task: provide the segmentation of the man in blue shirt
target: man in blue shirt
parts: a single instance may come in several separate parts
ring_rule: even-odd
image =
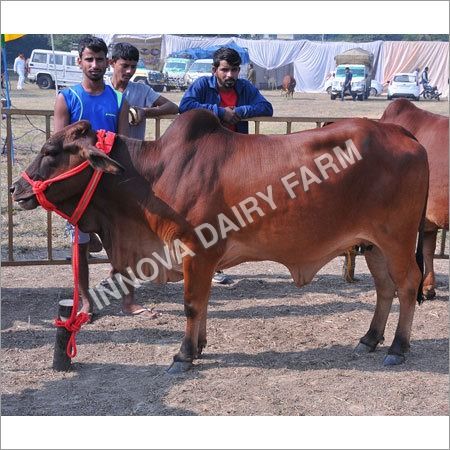
[[[112,87],[105,84],[104,77],[108,64],[106,43],[102,39],[95,37],[88,37],[81,40],[78,47],[79,54],[78,63],[83,73],[82,83],[62,91],[58,95],[55,103],[54,114],[54,132],[58,132],[66,126],[80,120],[88,120],[94,130],[103,129],[107,131],[118,132],[128,129],[128,107],[122,108],[122,93],[115,91]],[[82,303],[81,311],[92,314],[92,305],[89,295],[89,270],[88,263],[90,239],[90,234],[79,231],[79,290]],[[124,313],[133,315],[140,314],[152,317],[157,317],[154,313],[136,303],[133,296],[124,296],[122,307]],[[72,255],[75,250],[74,241],[74,230],[72,226]]]
[[[425,68],[421,75],[421,82],[423,86],[423,90],[427,90],[426,89],[429,85],[429,72],[428,74],[429,69],[430,68],[426,67]]]
[[[240,71],[241,59],[238,52],[230,48],[223,47],[216,51],[213,56],[212,77],[201,77],[194,82],[185,93],[179,105],[180,114],[192,109],[204,108],[209,110],[219,117],[223,124],[233,130],[242,133],[248,133],[248,122],[241,119],[259,116],[273,116],[273,107],[249,81],[238,77]]]
[[[353,98],[353,100],[356,100],[356,98],[353,94],[351,90],[352,73],[349,67],[345,67],[345,79],[342,88],[341,102],[342,101],[344,100],[345,91],[348,90],[350,94]]]
[[[233,131],[241,133],[248,134],[248,122],[241,119],[262,116],[273,116],[273,107],[252,83],[245,79],[239,78],[241,59],[238,52],[230,48],[222,47],[215,52],[213,56],[212,77],[199,77],[186,91],[180,103],[179,108],[180,113],[193,109],[208,109],[219,117],[223,125]],[[217,272],[213,278],[214,282],[225,284],[229,282],[229,277],[221,272]]]

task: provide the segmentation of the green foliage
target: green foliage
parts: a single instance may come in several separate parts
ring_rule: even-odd
[[[79,40],[83,37],[89,35],[83,34],[53,34],[53,38],[55,50],[62,51],[70,51],[77,48],[77,44]],[[48,34],[48,44],[51,48],[51,38]]]

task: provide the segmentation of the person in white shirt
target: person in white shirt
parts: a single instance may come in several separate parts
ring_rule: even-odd
[[[420,81],[419,78],[420,69],[418,66],[414,71],[413,73],[415,77],[416,84],[418,85],[420,84],[419,81]]]
[[[23,53],[19,53],[17,57],[14,62],[14,72],[18,74],[17,90],[22,90],[25,80],[26,65],[26,61],[25,57]]]

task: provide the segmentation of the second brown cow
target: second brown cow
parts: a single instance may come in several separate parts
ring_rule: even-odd
[[[436,284],[433,263],[438,229],[449,229],[449,118],[429,112],[417,107],[407,99],[398,99],[391,103],[386,109],[380,121],[398,124],[402,126],[414,135],[427,151],[430,171],[430,178],[429,193],[426,216],[426,223],[424,241],[425,278],[423,284],[424,295],[429,299],[436,296],[435,288]]]

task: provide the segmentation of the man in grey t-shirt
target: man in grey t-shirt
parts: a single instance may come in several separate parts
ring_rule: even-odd
[[[130,107],[134,108],[136,113],[133,117],[128,135],[129,137],[142,140],[145,139],[145,127],[146,123],[145,119],[158,116],[176,114],[178,113],[178,106],[166,98],[157,93],[149,86],[142,83],[130,82],[131,78],[135,73],[139,59],[139,52],[137,48],[128,43],[118,43],[113,47],[110,64],[113,69],[113,75],[110,81],[111,86],[116,90],[123,93],[123,97]]]

